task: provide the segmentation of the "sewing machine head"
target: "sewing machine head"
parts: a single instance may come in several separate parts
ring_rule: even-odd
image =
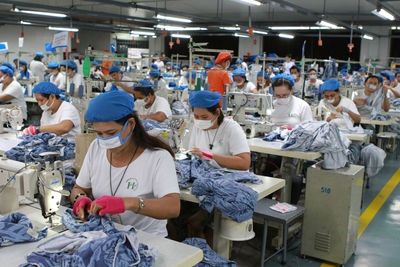
[[[247,112],[252,113],[257,113],[261,116],[267,116],[272,113],[273,105],[272,95],[236,92],[229,92],[228,95],[228,107],[233,109],[233,114],[238,114],[240,111],[243,115]]]
[[[3,127],[4,123],[9,123],[12,129],[19,131],[23,126],[23,112],[21,108],[17,106],[13,105],[4,105],[6,106],[1,106],[0,111],[0,132],[4,131]]]

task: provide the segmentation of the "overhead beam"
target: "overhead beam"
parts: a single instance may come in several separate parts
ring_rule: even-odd
[[[376,6],[380,6],[379,5],[384,8],[388,11],[392,13],[394,15],[399,19],[400,17],[400,11],[396,10],[393,6],[388,3],[388,1],[374,0],[365,0],[368,2]]]

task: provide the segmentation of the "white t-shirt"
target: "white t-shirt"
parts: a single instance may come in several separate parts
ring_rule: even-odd
[[[63,121],[68,120],[73,123],[73,128],[67,133],[61,136],[66,138],[70,141],[75,141],[75,135],[81,133],[81,121],[79,113],[77,109],[70,103],[63,101],[60,106],[56,113],[52,114],[51,115],[51,111],[44,111],[41,116],[40,125],[45,126],[57,124],[61,123]]]
[[[30,63],[29,68],[32,73],[32,75],[39,78],[39,81],[43,81],[44,79],[45,72],[47,69],[47,67],[40,61],[32,60]]]
[[[303,84],[304,82],[303,78],[300,78],[298,82],[295,82],[295,84],[293,90],[293,94],[299,97],[301,97],[302,92],[303,88]]]
[[[80,85],[84,86],[84,82],[83,78],[79,73],[75,73],[71,80],[70,76],[69,78],[68,76],[66,90],[67,90],[69,94],[70,90],[70,84],[74,84],[75,91],[77,92],[78,88],[79,90]],[[84,96],[85,94],[85,89],[84,91]]]
[[[61,90],[65,90],[65,75],[60,72],[56,76],[53,74],[50,75],[50,82],[54,84]]]
[[[131,79],[125,76],[123,76],[122,79],[124,81],[128,81],[126,82],[122,82],[122,84],[126,86],[134,88],[133,87],[134,84]],[[112,82],[109,82],[105,85],[107,86],[103,89],[106,91],[108,91],[112,89]],[[118,90],[123,91],[125,91],[122,87],[118,86],[117,85]]]
[[[158,80],[158,87],[155,91],[155,95],[163,98],[168,99],[168,89],[169,89],[166,81],[162,78]]]
[[[25,76],[25,73],[22,79],[23,80],[28,80],[28,76],[29,78],[29,79],[34,76],[32,75],[31,71],[28,70]],[[14,74],[16,74],[15,77],[17,80],[20,80],[22,75],[21,76],[21,71],[15,71]]]
[[[284,72],[285,74],[289,74],[290,76],[290,68],[295,65],[295,62],[291,61],[287,62],[284,62],[283,64]]]
[[[11,102],[11,104],[21,107],[23,114],[23,119],[27,119],[27,108],[26,103],[24,97],[24,88],[14,79],[7,87],[7,88],[3,90],[4,85],[2,82],[0,85],[0,95],[9,95],[13,96],[13,98],[6,102]]]
[[[253,90],[257,88],[256,87],[252,82],[249,82],[245,83],[244,87],[240,89],[239,87],[238,89],[236,82],[234,82],[232,90],[233,92],[237,92],[252,93]]]
[[[313,88],[309,88],[310,86],[310,80],[306,80],[305,85],[305,96],[312,96],[313,91],[311,89]],[[315,86],[318,90],[319,92],[320,87],[323,83],[323,81],[319,79],[316,79],[315,83],[314,84],[314,88]]]
[[[98,145],[97,140],[94,140],[89,148],[83,163],[81,170],[77,179],[76,184],[84,188],[91,188],[93,196],[96,199],[102,196],[111,196],[110,179],[112,178],[112,189],[116,197],[139,197],[146,199],[161,198],[169,194],[176,193],[180,193],[178,185],[175,167],[173,159],[169,153],[165,150],[161,149],[155,151],[147,149],[134,161],[130,164],[124,176],[123,175],[126,167],[119,168],[115,167],[111,167],[111,177],[110,176],[110,163],[107,158],[105,150]],[[112,216],[113,220],[119,221],[124,225],[132,225],[138,230],[164,237],[168,235],[166,228],[167,220],[159,220],[129,211],[125,211],[124,213]],[[120,186],[117,186],[122,178]]]
[[[271,115],[271,119],[274,124],[278,126],[289,125],[294,128],[299,124],[306,121],[312,121],[313,117],[311,109],[307,102],[295,96],[291,96],[288,105],[278,105],[276,99],[274,102],[274,110]]]
[[[325,103],[325,99],[321,100],[318,107],[322,108],[324,107],[328,108],[330,112],[332,112],[336,113],[336,109],[339,107],[343,107],[348,109],[350,111],[358,115],[360,115],[356,106],[354,102],[351,100],[343,96],[341,96],[341,100],[337,106],[334,106],[326,102]],[[337,118],[331,121],[336,124],[338,128],[342,129],[346,129],[350,128],[346,124],[344,116],[349,119],[352,123],[354,126],[354,121],[352,120],[350,116],[348,116],[344,113],[345,114],[341,114],[337,115],[343,117],[341,118]]]
[[[155,99],[152,105],[148,108],[145,107],[145,104],[139,104],[141,103],[135,104],[134,110],[140,115],[149,115],[154,114],[158,112],[163,112],[166,116],[168,118],[172,116],[172,112],[170,106],[168,102],[165,98],[161,97],[155,96]]]
[[[206,131],[193,126],[190,137],[188,150],[195,147],[209,151],[211,150],[213,153],[218,154],[229,156],[237,155],[243,153],[249,153],[250,151],[246,138],[246,136],[244,132],[238,123],[234,120],[225,118],[222,123],[217,129],[213,129]],[[210,143],[214,147],[210,150]]]

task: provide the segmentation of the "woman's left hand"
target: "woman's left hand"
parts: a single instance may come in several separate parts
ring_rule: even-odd
[[[200,158],[204,157],[203,156],[202,152],[199,148],[195,147],[194,146],[190,152],[194,155],[198,156]]]
[[[102,216],[106,214],[117,214],[122,213],[125,211],[125,207],[124,203],[123,198],[119,197],[109,196],[103,196],[93,201],[91,205],[90,212],[93,216],[98,214]]]

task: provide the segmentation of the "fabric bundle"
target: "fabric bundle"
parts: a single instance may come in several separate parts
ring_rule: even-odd
[[[187,104],[181,101],[174,101],[171,106],[172,115],[187,115],[189,110]]]
[[[386,155],[385,151],[378,147],[372,144],[369,144],[362,148],[360,157],[362,165],[364,165],[366,169],[366,173],[368,177],[372,177],[378,174],[380,170],[384,167],[384,162]]]

